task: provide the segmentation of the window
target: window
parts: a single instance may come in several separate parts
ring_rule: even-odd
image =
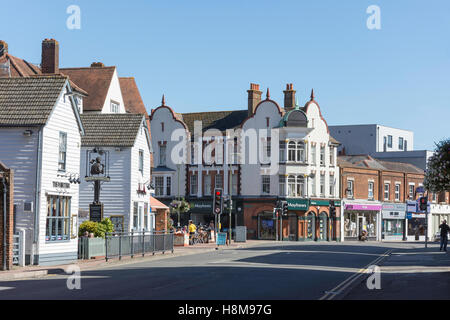
[[[296,159],[296,143],[292,141],[291,140],[288,144],[288,161],[295,161]]]
[[[400,201],[400,184],[396,184],[395,187],[395,201]]]
[[[438,194],[434,193],[432,195],[432,202],[434,202],[434,204],[437,200],[437,195]]]
[[[270,176],[268,175],[263,175],[262,178],[262,193],[265,194],[269,194],[270,192]]]
[[[270,159],[271,155],[271,142],[270,138],[267,138],[266,143],[266,154],[268,159]]]
[[[149,230],[150,229],[148,215],[149,217],[148,207],[148,203],[145,202],[144,205],[144,223],[143,228],[147,230]]]
[[[405,140],[404,143],[404,151],[407,151],[407,140]]]
[[[325,147],[321,147],[320,152],[320,164],[321,166],[325,166]]]
[[[168,176],[166,178],[166,195],[169,196],[171,195],[171,178],[172,177]]]
[[[223,176],[221,175],[216,175],[215,178],[215,188],[223,188]]]
[[[390,135],[388,135],[388,148],[392,148],[393,144],[393,137]]]
[[[385,183],[384,188],[384,200],[389,200],[390,196],[390,185],[389,183]]]
[[[233,175],[232,173],[232,195],[237,195],[238,193],[238,176],[235,172]]]
[[[329,153],[330,161],[330,166],[335,166],[334,153],[335,155],[335,147],[331,146],[330,146],[329,150],[330,154]]]
[[[404,148],[404,140],[401,136],[399,139],[399,150],[403,150]]]
[[[383,151],[386,152],[387,148],[387,138],[385,135],[383,138]]]
[[[288,196],[291,197],[295,197],[295,193],[296,181],[295,176],[292,176],[292,175],[288,177]]]
[[[159,165],[161,166],[165,166],[166,164],[166,146],[164,145],[160,145],[159,148],[160,148],[159,153]]]
[[[206,197],[207,196],[211,195],[211,175],[205,175],[204,178],[204,182],[203,193]]]
[[[414,189],[415,189],[414,185],[409,185],[409,198],[410,200],[414,200],[415,196],[414,198]]]
[[[284,141],[280,141],[279,144],[279,161],[281,162],[285,162],[286,160],[286,143]]]
[[[143,150],[139,150],[139,171],[140,171],[142,175],[143,174],[144,164],[144,152]]]
[[[321,175],[320,178],[320,196],[325,196],[325,175]]]
[[[47,196],[47,208],[46,231],[46,241],[62,241],[70,239],[70,230],[71,216],[70,212],[71,208],[71,197],[57,196]]]
[[[138,202],[133,202],[133,227],[134,229],[138,229],[139,227],[139,215],[138,211],[139,205],[138,207]]]
[[[63,132],[59,132],[59,151],[58,170],[61,171],[65,171],[66,169],[66,163],[67,143],[67,133]]]
[[[311,157],[312,165],[316,165],[316,145],[312,145],[311,148]]]
[[[158,196],[163,196],[164,194],[164,177],[160,176],[156,176],[158,177],[155,177],[155,195]]]
[[[311,195],[314,196],[316,195],[316,178],[317,177],[313,176],[311,178]]]
[[[192,174],[190,177],[190,194],[193,195],[197,195],[198,191],[198,175],[196,174]]]
[[[297,197],[304,197],[305,195],[305,178],[302,176],[297,176]]]
[[[305,162],[305,146],[303,142],[298,142],[297,145],[297,162]]]
[[[279,195],[282,196],[286,196],[285,187],[285,176],[283,175],[279,175]]]
[[[354,184],[353,180],[347,180],[347,198],[352,199],[354,196],[354,187],[353,189]]]
[[[369,200],[373,200],[374,198],[374,182],[370,181],[368,184],[368,198]]]
[[[111,101],[110,108],[111,113],[119,113],[119,104],[117,102]]]
[[[161,131],[164,132],[164,122],[161,122]]]
[[[330,174],[329,177],[329,185],[330,197],[334,197],[335,195],[335,181],[334,176]]]

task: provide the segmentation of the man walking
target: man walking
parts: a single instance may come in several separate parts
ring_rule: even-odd
[[[438,227],[441,229],[441,233],[440,238],[441,236],[440,248],[440,250],[441,252],[443,247],[445,252],[446,250],[447,252],[448,234],[449,230],[450,232],[450,227],[446,224],[446,220],[444,220],[442,224]]]

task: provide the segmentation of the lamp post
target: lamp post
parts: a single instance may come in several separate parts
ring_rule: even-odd
[[[178,193],[177,191],[178,197],[177,195],[178,204],[177,209],[178,223],[177,227],[180,228],[180,168],[181,164],[177,164],[177,178],[178,180],[177,185]]]
[[[232,206],[232,178],[231,163],[229,166],[229,244],[231,244],[231,239],[232,235],[231,226]]]

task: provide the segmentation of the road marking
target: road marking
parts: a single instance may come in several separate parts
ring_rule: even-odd
[[[391,250],[388,250],[373,261],[363,268],[342,282],[334,288],[325,292],[325,296],[324,294],[319,300],[331,300],[336,297],[336,295],[342,292],[364,274],[366,273],[368,268],[372,265],[375,265],[388,256],[392,253],[393,249],[389,249]]]
[[[14,287],[0,287],[0,291],[9,290],[14,289]]]

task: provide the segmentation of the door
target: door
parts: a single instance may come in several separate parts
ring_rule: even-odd
[[[315,231],[316,233],[315,225],[316,221],[314,213],[310,212],[307,216],[307,227],[306,225],[307,231],[306,238],[309,240],[315,240]]]
[[[290,215],[288,219],[289,223],[289,240],[292,241],[297,241],[298,239],[298,220],[296,215]]]
[[[319,216],[319,240],[327,240],[328,231],[327,225],[328,227],[328,218],[326,213],[324,212],[322,212]]]
[[[358,236],[361,236],[363,230],[368,231],[367,228],[366,222],[366,218],[363,216],[358,216]]]

